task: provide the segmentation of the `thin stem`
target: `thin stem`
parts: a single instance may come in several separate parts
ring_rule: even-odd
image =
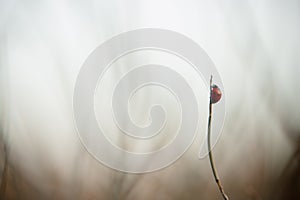
[[[208,138],[207,140],[208,144],[209,158],[211,167],[214,177],[215,180],[221,193],[224,200],[229,200],[228,196],[226,195],[220,180],[218,176],[218,174],[216,170],[212,153],[211,146],[211,129],[212,111],[212,106],[211,95],[212,81],[212,77],[211,75],[210,84],[210,92],[209,109],[208,126]]]

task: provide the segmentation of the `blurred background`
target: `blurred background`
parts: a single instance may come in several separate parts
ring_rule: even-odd
[[[209,164],[208,158],[198,160],[197,155],[199,146],[196,141],[185,155],[169,167],[154,173],[138,175],[121,173],[101,165],[87,153],[78,138],[73,118],[72,99],[75,82],[81,66],[90,53],[100,44],[115,35],[125,31],[148,27],[167,29],[184,34],[199,44],[207,53],[215,64],[222,78],[226,94],[226,117],[221,137],[214,150],[215,160],[223,186],[231,199],[253,200],[300,199],[300,95],[299,91],[300,81],[298,77],[300,73],[300,2],[296,0],[279,1],[275,0],[252,1],[224,0],[215,1],[203,0],[176,0],[157,1],[136,0],[128,1],[115,0],[107,1],[39,1],[35,0],[23,1],[0,1],[0,168],[1,176],[0,199],[102,199],[106,200],[113,199],[163,199],[197,199],[210,200],[222,198],[213,179]]]

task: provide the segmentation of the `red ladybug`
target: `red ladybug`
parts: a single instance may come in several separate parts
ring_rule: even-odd
[[[211,103],[214,103],[212,104],[216,103],[221,99],[222,93],[220,89],[217,85],[212,85],[211,88]]]

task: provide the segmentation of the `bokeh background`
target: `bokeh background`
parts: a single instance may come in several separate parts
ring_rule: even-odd
[[[300,95],[299,91],[300,57],[300,2],[296,0],[281,1],[277,0],[250,1],[228,0],[211,1],[207,0],[175,0],[157,1],[136,0],[126,1],[117,0],[103,1],[39,1],[35,0],[21,1],[8,1],[0,0],[0,119],[1,143],[0,169],[1,174],[0,199],[105,199],[146,199],[173,199],[221,199],[211,172],[208,159],[198,160],[197,155],[197,141],[182,158],[171,166],[157,172],[140,175],[124,174],[108,168],[100,164],[88,154],[78,139],[73,119],[72,98],[76,78],[82,64],[90,53],[100,44],[115,35],[125,31],[148,27],[168,29],[184,34],[198,43],[207,53],[215,64],[223,80],[226,94],[226,118],[221,138],[214,149],[216,163],[224,187],[231,199],[253,200],[270,199],[300,199]]]

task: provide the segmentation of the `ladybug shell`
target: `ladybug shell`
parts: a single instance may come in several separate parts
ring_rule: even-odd
[[[220,89],[217,85],[212,85],[211,88],[211,103],[214,103],[212,104],[216,103],[221,99],[222,93]]]

